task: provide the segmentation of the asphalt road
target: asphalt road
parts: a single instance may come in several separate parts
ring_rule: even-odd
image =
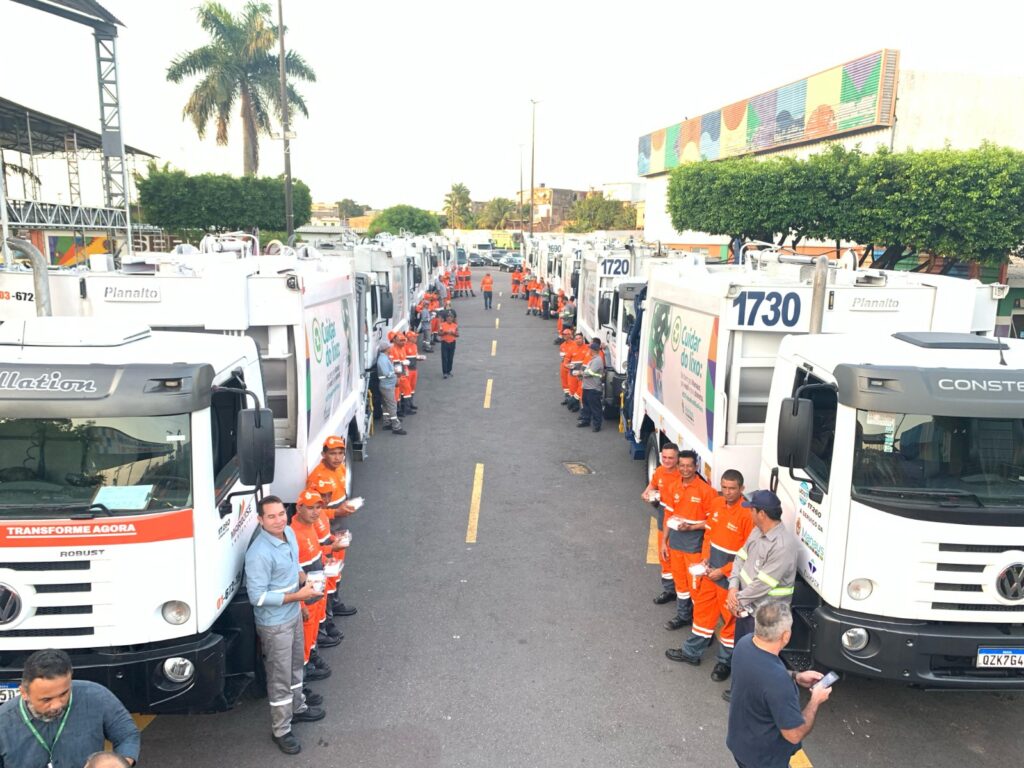
[[[378,433],[371,443],[369,461],[354,465],[355,493],[366,497],[367,505],[350,520],[355,539],[347,559],[341,594],[360,612],[339,622],[347,637],[339,647],[324,652],[335,674],[314,687],[326,696],[327,720],[294,726],[304,748],[299,757],[285,757],[270,741],[267,701],[248,700],[222,716],[158,717],[143,734],[143,764],[157,768],[258,765],[391,767],[574,766],[733,766],[724,744],[727,707],[709,676],[712,661],[696,669],[667,661],[663,651],[688,635],[662,629],[672,606],[654,606],[650,599],[659,591],[658,567],[647,564],[649,508],[637,498],[645,482],[642,463],[631,461],[614,422],[598,434],[574,427],[575,418],[561,407],[553,323],[525,316],[524,302],[509,300],[509,275],[495,272],[494,311],[484,312],[481,298],[456,300],[461,332],[452,379],[442,380],[439,351],[421,363],[416,415],[406,419],[407,437]],[[1021,758],[1020,711],[1024,696],[927,693],[863,680],[839,682],[795,766],[873,766],[926,765],[932,768],[1015,764]],[[476,543],[466,543],[476,466],[483,465]],[[564,462],[583,462],[592,474],[571,475]],[[488,379],[493,380],[490,408],[483,408]]]

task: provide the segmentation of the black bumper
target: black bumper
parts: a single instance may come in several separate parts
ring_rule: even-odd
[[[812,614],[812,651],[815,662],[823,667],[869,677],[899,681],[920,687],[971,690],[1024,690],[1024,669],[980,669],[976,667],[976,657],[979,646],[1024,647],[1024,625],[954,624],[887,620],[839,610],[826,606],[818,606]],[[864,651],[854,652],[843,649],[841,638],[844,632],[856,626],[868,630],[871,638]]]
[[[228,708],[237,696],[228,683],[225,636],[209,632],[199,635],[156,644],[126,648],[69,650],[76,678],[100,683],[112,691],[131,712],[154,714],[189,713],[220,711]],[[162,671],[164,661],[172,657],[184,657],[195,665],[195,674],[189,682],[177,685],[166,678]],[[20,680],[25,654],[3,653],[0,663],[0,681]]]

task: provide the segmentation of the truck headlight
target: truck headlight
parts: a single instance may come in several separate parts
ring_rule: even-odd
[[[195,672],[195,666],[189,659],[181,657],[171,657],[164,661],[162,668],[164,676],[171,682],[177,684],[185,683],[191,680]]]
[[[863,650],[868,644],[870,637],[868,631],[863,628],[853,628],[844,632],[841,637],[841,641],[844,648],[850,651],[857,652]]]
[[[181,625],[185,623],[189,620],[191,614],[191,610],[187,603],[181,601],[173,600],[164,603],[161,610],[164,620],[173,625]]]
[[[862,578],[852,580],[847,587],[848,595],[853,599],[858,601],[867,599],[872,593],[873,589],[873,583],[870,579]]]

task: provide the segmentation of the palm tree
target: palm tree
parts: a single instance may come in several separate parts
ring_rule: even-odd
[[[167,80],[177,83],[194,76],[201,76],[183,110],[183,118],[191,119],[200,138],[204,138],[207,125],[212,118],[216,121],[216,140],[219,145],[227,145],[232,108],[239,102],[243,133],[243,167],[245,176],[255,176],[259,165],[258,135],[271,133],[271,110],[280,118],[279,56],[273,52],[278,43],[278,27],[272,22],[270,6],[266,3],[248,2],[237,18],[219,3],[206,1],[197,11],[198,24],[211,36],[209,43],[175,58],[167,69]],[[316,75],[299,54],[289,50],[284,57],[288,76],[315,83]],[[289,114],[296,110],[308,118],[305,101],[289,81],[286,87]]]
[[[458,229],[464,227],[469,221],[471,217],[471,199],[469,189],[462,183],[455,183],[444,199],[444,211],[450,229]]]
[[[482,223],[486,228],[499,229],[505,229],[514,216],[516,207],[515,203],[510,199],[498,197],[489,201],[483,213]]]

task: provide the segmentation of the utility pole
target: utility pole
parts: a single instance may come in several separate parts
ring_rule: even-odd
[[[523,144],[519,144],[519,193],[518,197],[519,203],[519,207],[520,235],[522,239],[524,224],[522,220],[523,208]]]
[[[286,232],[287,230],[288,245],[292,245],[292,237],[294,233],[294,220],[290,155],[289,122],[289,108],[287,99],[286,68],[285,30],[283,20],[283,0],[278,0],[279,32],[279,62],[280,102],[284,155]]]
[[[531,168],[530,179],[531,183],[530,202],[530,213],[529,232],[532,239],[534,232],[534,216],[535,156],[535,117],[537,100],[531,99]]]

